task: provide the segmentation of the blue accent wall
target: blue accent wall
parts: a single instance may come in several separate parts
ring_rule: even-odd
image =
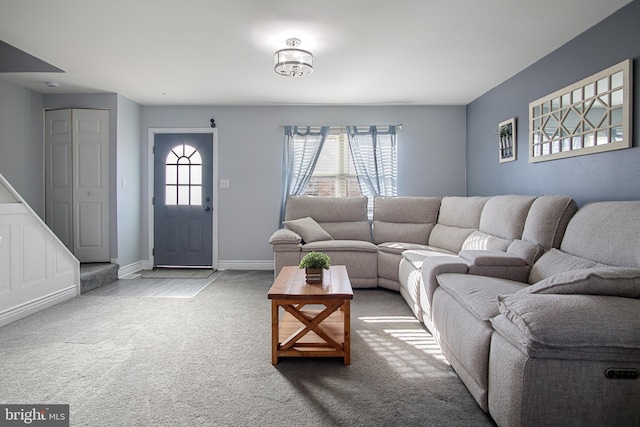
[[[526,194],[566,194],[571,196],[581,205],[590,201],[640,199],[640,60],[640,0],[635,0],[566,44],[467,105],[467,195]],[[528,163],[528,104],[533,101],[627,59],[633,58],[633,117],[632,148],[535,163]],[[512,117],[517,117],[517,161],[500,164],[498,160],[496,129],[499,123]],[[508,61],[508,56],[501,53],[498,57]]]

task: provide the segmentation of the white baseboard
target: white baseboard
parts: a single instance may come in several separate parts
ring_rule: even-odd
[[[73,298],[79,295],[79,285],[74,285],[56,292],[6,310],[0,314],[0,326],[3,326],[19,319],[35,313],[44,309]]]
[[[274,270],[274,261],[272,260],[265,261],[255,260],[220,260],[218,263],[218,270]]]
[[[149,262],[144,260],[141,260],[123,267],[120,267],[118,271],[118,278],[120,279],[124,277],[137,272],[143,270],[147,269],[147,266]]]

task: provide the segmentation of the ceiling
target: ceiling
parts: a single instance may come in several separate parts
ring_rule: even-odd
[[[466,105],[630,2],[626,0],[405,0],[386,1],[372,0],[101,0],[0,0],[0,40],[64,72],[0,72],[0,79],[44,93],[116,92],[142,105]],[[273,70],[273,52],[284,47],[286,38],[301,38],[301,47],[314,53],[314,73],[302,78],[279,77]],[[59,88],[48,88],[45,82],[58,82]],[[10,61],[7,54],[0,61]]]

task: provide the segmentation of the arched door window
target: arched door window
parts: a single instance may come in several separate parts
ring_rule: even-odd
[[[181,144],[173,148],[167,156],[165,167],[166,174],[165,175],[165,205],[202,205],[202,160],[201,156],[195,148],[186,144]]]

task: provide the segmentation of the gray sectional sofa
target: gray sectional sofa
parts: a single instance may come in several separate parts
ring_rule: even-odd
[[[501,426],[582,425],[640,425],[640,227],[640,202],[597,202],[579,208],[570,197],[505,195],[489,197],[376,197],[372,222],[367,219],[367,198],[290,197],[285,211],[285,227],[275,232],[271,238],[277,274],[284,265],[296,265],[305,253],[314,250],[328,253],[334,264],[345,264],[354,287],[382,287],[400,292],[414,313],[434,335],[447,359],[478,403]]]

